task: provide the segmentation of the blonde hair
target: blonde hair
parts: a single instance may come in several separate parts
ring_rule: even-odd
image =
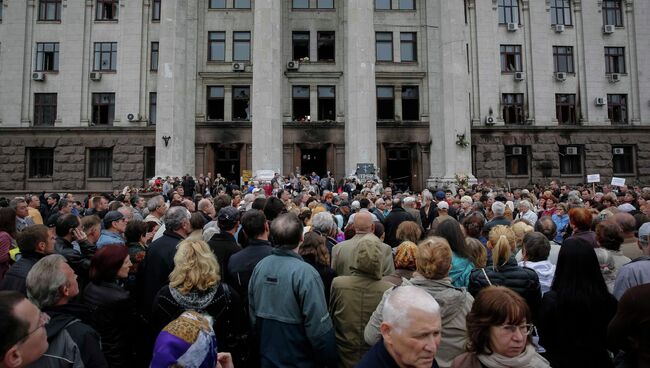
[[[470,259],[474,265],[478,268],[484,268],[487,263],[487,251],[485,247],[478,239],[471,237],[467,237],[466,242],[471,251],[471,255]]]
[[[523,239],[526,234],[534,231],[534,228],[525,222],[521,221],[516,221],[512,226],[512,231],[514,232],[515,240],[515,246],[519,248],[520,247],[521,247],[523,243]]]
[[[419,240],[422,234],[421,228],[416,222],[412,221],[403,221],[398,227],[396,231],[396,237],[398,240],[403,242],[408,241],[415,243]]]
[[[438,280],[448,276],[449,270],[451,269],[452,251],[447,240],[441,237],[433,236],[426,239],[419,244],[416,254],[416,271],[423,276],[428,279]]]
[[[492,254],[493,268],[498,269],[500,265],[505,264],[511,256],[515,246],[515,234],[510,228],[504,225],[498,225],[493,227],[489,234],[488,246],[492,248]]]
[[[220,269],[216,258],[206,242],[199,239],[186,239],[179,244],[174,259],[175,266],[169,277],[171,287],[178,288],[181,294],[186,294],[195,289],[204,291],[220,282]]]

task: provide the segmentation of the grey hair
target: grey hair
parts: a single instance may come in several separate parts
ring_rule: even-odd
[[[506,205],[503,203],[499,201],[495,201],[492,205],[491,208],[495,216],[503,216],[505,212]]]
[[[166,214],[164,221],[166,229],[173,231],[178,230],[182,225],[184,221],[189,221],[191,217],[190,212],[184,207],[180,206],[176,206],[169,209]]]
[[[422,311],[429,314],[440,316],[440,307],[436,300],[428,293],[423,289],[419,287],[408,285],[395,288],[387,299],[382,310],[382,317],[383,321],[400,331],[404,328],[408,327],[411,322],[410,313],[413,309]]]
[[[414,203],[415,203],[416,199],[414,197],[410,196],[403,198],[403,205],[410,205]]]
[[[60,265],[67,262],[66,258],[59,254],[51,254],[40,259],[30,270],[26,278],[27,297],[37,306],[42,309],[47,307],[54,306],[62,297],[59,289],[67,284],[67,278],[64,272],[60,269]]]
[[[198,206],[197,206],[199,211],[202,211],[214,204],[208,199],[204,198],[199,201]]]
[[[523,206],[527,208],[527,210],[532,210],[533,208],[533,207],[530,201],[526,200],[523,200],[519,202],[519,206]]]
[[[117,209],[117,211],[121,213],[129,221],[133,219],[133,208],[129,206],[123,206]]]
[[[422,198],[425,200],[431,201],[433,200],[433,196],[431,192],[427,190],[426,190],[422,192]]]
[[[331,214],[328,212],[320,212],[311,218],[312,224],[312,229],[319,231],[323,233],[327,234],[336,226],[333,219]]]
[[[16,197],[9,202],[9,206],[13,209],[16,210],[17,206],[21,203],[27,203],[24,197]]]
[[[164,201],[163,197],[160,195],[150,198],[147,202],[147,208],[150,213],[154,212],[160,205],[162,200],[163,201]]]

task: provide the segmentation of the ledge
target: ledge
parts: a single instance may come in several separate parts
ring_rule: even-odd
[[[617,131],[628,131],[632,132],[641,131],[646,131],[650,132],[650,125],[573,125],[569,126],[565,125],[551,126],[519,125],[501,125],[499,126],[471,126],[471,131],[484,132],[514,132],[518,131],[529,132],[544,132],[551,131],[574,132],[586,132],[603,131],[608,132]]]

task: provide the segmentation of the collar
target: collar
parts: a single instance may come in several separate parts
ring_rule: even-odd
[[[166,236],[181,240],[182,240],[186,239],[174,231],[169,229],[166,229],[163,234],[165,236]]]
[[[275,255],[279,256],[292,257],[299,259],[302,261],[304,261],[302,257],[298,254],[292,250],[288,249],[280,248],[276,248],[272,250],[272,254]]]
[[[257,239],[250,239],[248,242],[248,246],[271,246],[272,248],[272,244],[271,242],[267,240]]]

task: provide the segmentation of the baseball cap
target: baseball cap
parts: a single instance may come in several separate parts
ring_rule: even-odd
[[[239,220],[240,218],[240,213],[237,209],[232,206],[228,206],[221,209],[220,210],[218,214],[218,221],[224,222],[225,221],[230,221],[235,222]]]
[[[439,201],[437,205],[438,209],[449,209],[449,204],[445,201]]]
[[[103,220],[105,226],[107,229],[112,222],[117,221],[123,218],[124,218],[124,216],[121,212],[117,211],[109,211],[105,216]]]
[[[623,203],[625,204],[622,204],[617,207],[619,211],[625,212],[628,213],[636,210],[636,208],[632,205],[628,203]]]
[[[445,197],[445,193],[442,191],[438,191],[435,193],[435,197],[438,199],[444,199]]]
[[[639,228],[638,233],[638,237],[641,242],[646,243],[650,242],[650,222],[646,222]]]

